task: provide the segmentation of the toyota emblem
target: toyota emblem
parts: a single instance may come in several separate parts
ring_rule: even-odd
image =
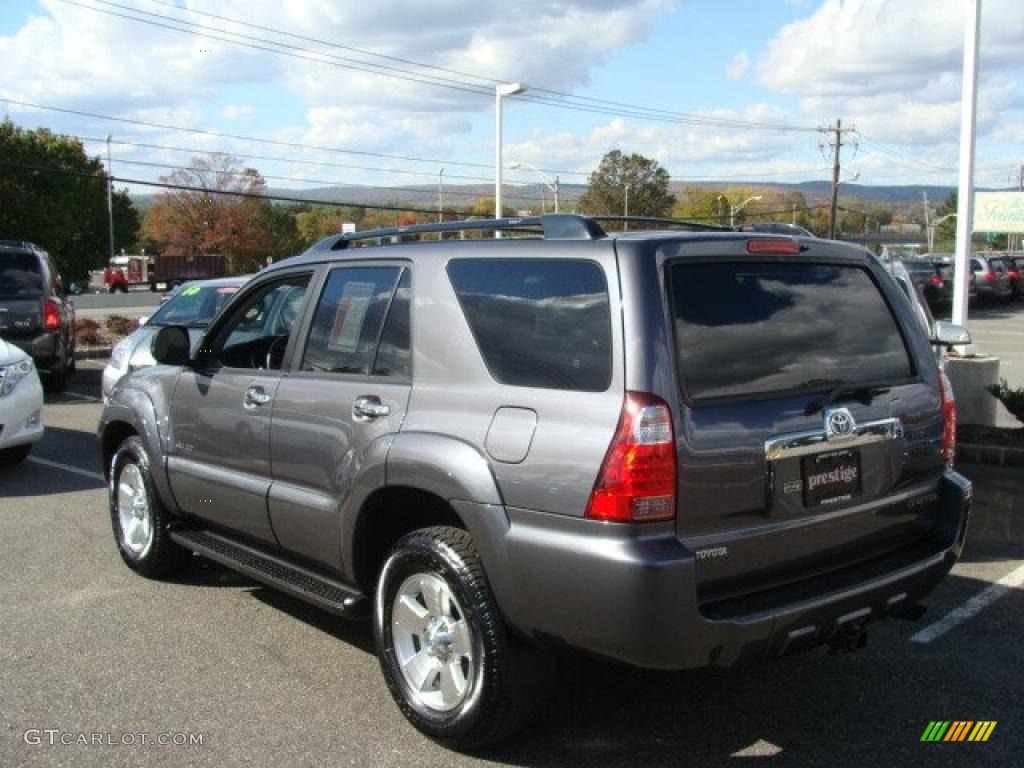
[[[855,428],[855,422],[849,410],[845,408],[836,408],[828,410],[825,414],[825,425],[826,435],[827,439],[848,437],[854,434]]]

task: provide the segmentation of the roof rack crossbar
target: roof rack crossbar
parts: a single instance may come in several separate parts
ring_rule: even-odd
[[[737,230],[732,227],[716,225],[702,222],[696,222],[680,219],[665,217],[633,216],[601,215],[595,215],[590,218],[597,222],[662,224],[691,231],[721,231],[732,232]]]
[[[510,218],[469,220],[410,225],[369,230],[342,235],[331,245],[331,250],[347,249],[352,243],[369,240],[383,241],[406,236],[436,233],[478,231],[523,231],[541,233],[545,239],[599,239],[607,236],[604,230],[591,218],[570,214],[547,214],[540,216]]]

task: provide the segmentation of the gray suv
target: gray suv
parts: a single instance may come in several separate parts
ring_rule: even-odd
[[[554,215],[525,219],[437,224],[334,236],[310,251],[263,270],[230,300],[192,353],[186,328],[165,326],[152,342],[157,365],[119,380],[100,419],[99,436],[116,545],[128,566],[147,577],[165,577],[195,552],[344,617],[372,619],[383,675],[402,713],[422,732],[455,749],[470,749],[506,737],[527,721],[552,672],[552,648],[568,647],[654,670],[729,665],[828,643],[849,650],[863,643],[866,624],[886,616],[919,616],[922,599],[958,560],[965,534],[972,487],[953,469],[955,414],[950,384],[936,366],[926,333],[892,279],[866,250],[837,242],[664,224],[660,230],[607,234],[594,218]],[[304,295],[292,326],[255,335],[245,329],[269,295],[298,290]],[[932,343],[950,343],[955,334],[939,323]],[[479,238],[491,229],[506,230],[503,239]]]

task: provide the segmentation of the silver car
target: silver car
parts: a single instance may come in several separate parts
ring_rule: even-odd
[[[229,297],[238,291],[252,276],[242,276],[190,282],[178,287],[170,299],[164,303],[136,330],[113,347],[110,359],[102,374],[102,395],[105,403],[118,381],[130,372],[156,364],[151,352],[151,342],[161,327],[168,325],[182,325],[187,327],[193,344],[197,343],[203,331]]]

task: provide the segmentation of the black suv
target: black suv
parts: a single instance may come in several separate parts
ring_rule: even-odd
[[[61,279],[48,253],[32,243],[20,241],[0,241],[0,337],[20,348],[32,357],[42,377],[44,387],[51,392],[62,391],[66,385],[67,377],[74,372],[74,309],[65,292]]]

